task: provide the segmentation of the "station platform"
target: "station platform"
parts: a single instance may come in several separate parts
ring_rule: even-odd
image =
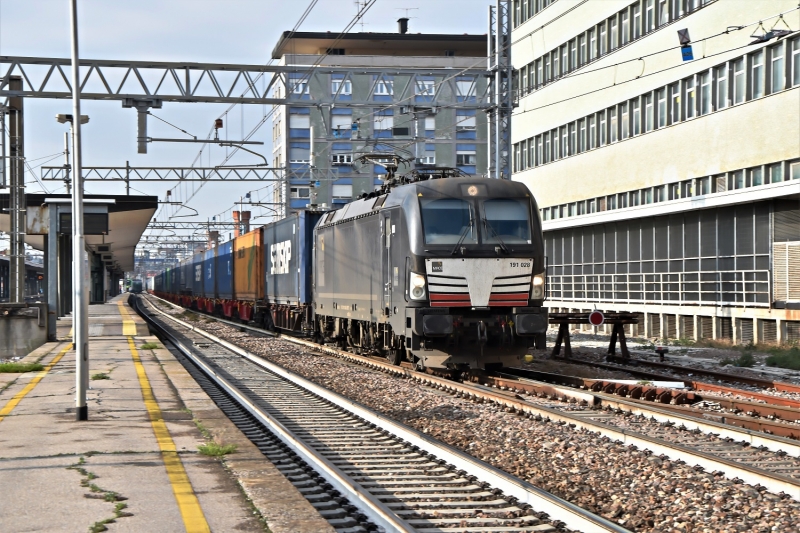
[[[58,320],[59,341],[48,343],[28,355],[22,362],[41,362],[43,371],[0,375],[0,529],[3,533],[38,531],[119,531],[200,532],[215,531],[264,532],[266,527],[273,532],[334,532],[331,527],[295,488],[221,412],[175,358],[148,330],[146,323],[127,306],[127,295],[121,295],[107,304],[90,306],[89,332],[90,388],[87,395],[89,421],[75,421],[75,357],[70,338],[70,320]],[[213,440],[220,445],[236,444],[237,450],[221,459],[200,454],[197,447]]]

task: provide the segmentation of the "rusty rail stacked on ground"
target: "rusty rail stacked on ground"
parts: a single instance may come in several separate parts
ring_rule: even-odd
[[[559,324],[559,329],[552,353],[554,357],[560,356],[562,341],[564,345],[566,358],[571,358],[572,354],[569,329],[570,324],[591,324],[589,318],[592,312],[571,313],[550,313],[549,318],[550,324]],[[609,358],[615,358],[617,341],[619,341],[622,358],[627,361],[630,357],[624,330],[624,324],[638,324],[638,319],[635,314],[627,312],[604,313],[602,323],[612,324],[613,326],[608,351]]]

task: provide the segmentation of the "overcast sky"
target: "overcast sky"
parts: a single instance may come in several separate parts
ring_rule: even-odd
[[[138,0],[134,1],[100,0],[78,0],[80,52],[82,58],[258,64],[266,63],[280,34],[293,27],[311,0]],[[147,155],[136,153],[136,111],[122,108],[120,102],[82,101],[82,113],[90,116],[90,123],[83,127],[83,162],[85,166],[124,166],[127,160],[133,166],[190,166],[198,153],[198,145],[162,143],[149,143]],[[0,56],[70,57],[69,0],[0,0]],[[489,0],[378,0],[364,18],[363,32],[397,32],[396,20],[408,11],[410,32],[486,34]],[[63,151],[65,125],[58,124],[53,117],[58,113],[71,113],[71,100],[42,100],[30,98],[24,102],[26,147],[24,152],[32,168]],[[153,113],[203,139],[214,120],[228,105],[167,103]],[[256,183],[235,184],[220,182],[207,184],[189,203],[204,219],[228,209],[243,193],[263,186]],[[342,31],[358,11],[354,0],[320,0],[299,31]],[[237,106],[229,116],[226,125],[230,139],[250,130],[264,113],[263,106]],[[181,133],[150,117],[148,135],[155,137],[180,137]],[[133,182],[138,191],[164,198],[166,190],[176,184]],[[124,182],[111,185],[89,182],[86,193],[124,194]],[[210,165],[221,163],[225,148],[212,147]],[[269,122],[253,138],[269,144]],[[31,175],[25,175],[28,192],[42,191]],[[50,192],[66,192],[55,182],[44,182]],[[175,191],[174,195],[186,199],[192,188]],[[265,143],[264,154],[271,162],[271,148]],[[45,164],[62,165],[63,156]],[[255,160],[242,158],[234,161],[249,164]],[[358,24],[353,31],[363,31]]]

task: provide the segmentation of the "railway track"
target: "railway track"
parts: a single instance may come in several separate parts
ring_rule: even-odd
[[[800,442],[755,431],[728,425],[717,416],[699,417],[677,412],[669,406],[631,400],[624,398],[544,384],[549,390],[544,401],[526,388],[526,379],[517,377],[500,382],[488,375],[485,383],[463,383],[395,366],[383,361],[292,337],[281,337],[286,341],[386,372],[404,376],[431,387],[481,402],[490,401],[523,415],[601,434],[613,440],[648,450],[663,457],[696,465],[699,469],[722,474],[726,477],[800,500]],[[265,333],[249,326],[228,322],[242,331]],[[583,408],[576,410],[575,404],[586,404]]]
[[[147,309],[137,301],[136,308],[157,332],[169,340],[194,367],[191,371],[221,407],[329,520],[336,529],[345,533],[369,530],[435,532],[514,532],[555,531],[560,524],[574,530],[623,532],[627,530],[457,450],[342,397],[151,306]],[[541,520],[545,513],[553,523]]]

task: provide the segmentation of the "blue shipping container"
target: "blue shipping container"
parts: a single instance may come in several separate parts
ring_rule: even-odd
[[[203,255],[203,264],[204,288],[203,286],[204,297],[209,298],[217,298],[215,278],[216,272],[216,255],[217,247],[206,251]]]
[[[233,299],[233,257],[232,253],[233,247],[233,242],[231,241],[218,245],[216,265],[216,274],[218,298],[225,299]]]
[[[298,211],[283,219],[265,226],[263,230],[265,283],[264,284],[264,298],[268,303],[300,305],[312,303],[312,273],[313,229],[323,213],[316,211]]]
[[[204,253],[202,252],[194,255],[191,259],[191,266],[190,270],[191,274],[191,280],[192,292],[195,297],[200,297],[204,295],[204,290],[203,261]]]

